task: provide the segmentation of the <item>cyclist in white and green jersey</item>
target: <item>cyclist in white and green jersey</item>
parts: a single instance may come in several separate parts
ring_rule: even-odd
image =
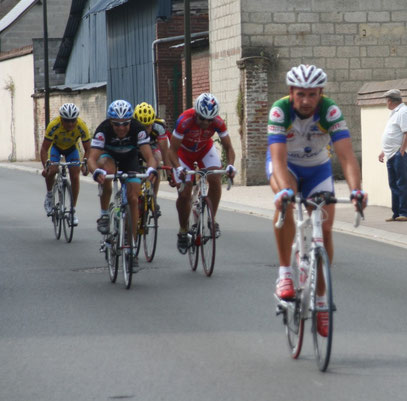
[[[268,146],[266,168],[271,187],[275,195],[276,214],[274,222],[276,223],[284,195],[293,196],[299,188],[305,198],[318,191],[334,191],[330,154],[332,148],[336,153],[353,198],[357,194],[363,194],[364,206],[366,206],[367,196],[361,189],[361,177],[359,165],[352,148],[349,130],[340,109],[333,100],[322,94],[327,81],[326,73],[321,69],[313,65],[300,65],[292,68],[287,74],[286,82],[289,87],[289,95],[275,102],[270,110],[268,124]],[[277,296],[283,299],[293,298],[295,294],[292,278],[291,260],[291,247],[295,234],[292,207],[288,207],[284,226],[280,229],[274,228],[280,263],[279,276],[276,289]],[[323,223],[324,244],[331,262],[333,257],[332,227],[334,218],[334,204],[324,206],[328,217]]]

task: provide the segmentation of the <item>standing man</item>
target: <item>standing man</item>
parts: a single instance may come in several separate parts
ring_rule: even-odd
[[[58,166],[54,165],[46,168],[47,159],[53,162],[59,162],[62,154],[65,158],[66,162],[80,162],[79,145],[79,141],[81,141],[84,149],[84,159],[88,158],[90,150],[90,136],[88,128],[83,120],[79,119],[79,109],[74,103],[66,103],[61,106],[59,110],[59,116],[54,119],[48,124],[40,153],[41,161],[44,168],[42,175],[45,177],[47,192],[44,203],[44,208],[48,215],[52,212],[52,189],[54,182],[56,173],[58,172]],[[74,207],[75,209],[79,193],[80,185],[79,175],[81,170],[79,166],[70,166],[69,171],[72,189]],[[74,208],[73,225],[78,225],[78,219]],[[88,175],[87,166],[82,166],[82,174]]]
[[[185,180],[186,184],[184,190],[178,193],[178,198],[176,204],[180,226],[178,235],[177,248],[181,254],[186,254],[188,246],[188,237],[187,237],[189,218],[191,207],[192,181],[190,176],[185,177],[185,169],[193,170],[194,161],[198,163],[199,168],[219,169],[223,166],[212,139],[213,135],[217,132],[226,154],[228,175],[232,178],[236,175],[236,170],[233,164],[235,160],[235,154],[225,122],[219,115],[219,104],[215,96],[209,93],[202,93],[196,100],[193,108],[188,109],[179,116],[170,142],[169,157],[171,163],[175,170],[175,180],[178,185]],[[208,195],[212,204],[215,217],[221,197],[221,178],[218,174],[208,175],[209,190]],[[219,223],[215,223],[216,238],[220,236]]]
[[[407,157],[406,153],[407,143],[407,106],[403,103],[400,90],[396,89],[391,89],[384,94],[387,102],[387,108],[391,111],[390,116],[382,136],[382,151],[379,156],[379,161],[383,163],[385,156],[387,161],[388,179],[391,191],[393,215],[385,221],[407,221]]]
[[[272,190],[275,194],[274,200],[276,208],[274,223],[276,222],[285,195],[292,196],[300,190],[304,198],[321,191],[334,192],[334,187],[330,155],[327,147],[332,144],[351,192],[351,198],[361,194],[364,198],[364,207],[368,196],[362,191],[360,169],[352,148],[350,133],[341,111],[334,101],[322,94],[327,81],[327,75],[322,69],[315,66],[302,64],[287,71],[286,82],[289,88],[289,96],[284,97],[274,103],[269,113],[268,130],[268,141],[269,147],[266,159],[266,170]],[[282,299],[291,299],[296,296],[292,278],[291,249],[295,234],[295,227],[292,204],[287,209],[285,224],[280,228],[274,228],[280,265],[275,295]],[[335,210],[335,204],[324,205],[325,217],[322,225],[324,245],[332,263],[334,250],[333,245],[332,232]],[[318,312],[318,332],[325,336],[329,327],[326,312]],[[317,289],[317,303],[322,306],[326,304],[326,295],[322,289]]]

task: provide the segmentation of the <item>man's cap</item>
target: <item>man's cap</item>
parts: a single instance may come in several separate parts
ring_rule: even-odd
[[[390,98],[396,100],[402,100],[401,91],[397,89],[390,89],[385,93],[383,97],[388,98]]]

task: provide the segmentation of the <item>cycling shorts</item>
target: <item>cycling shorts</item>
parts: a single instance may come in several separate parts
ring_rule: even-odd
[[[98,159],[105,158],[110,158],[114,161],[118,162],[118,170],[127,173],[139,173],[139,165],[137,157],[135,157],[134,152],[128,152],[126,155],[113,157],[110,153],[102,153]],[[133,177],[126,180],[128,182],[141,183],[141,178]]]
[[[199,168],[216,168],[220,169],[222,165],[218,153],[214,144],[213,143],[209,150],[204,149],[202,152],[188,152],[184,149],[182,149],[178,152],[179,160],[180,165],[185,168],[189,170],[194,169],[194,162],[197,162]],[[181,182],[178,178],[176,174],[174,174],[174,178],[177,183]],[[186,178],[186,181],[191,181],[191,177],[189,174]]]
[[[334,193],[334,182],[332,174],[332,170],[331,161],[328,161],[320,165],[309,167],[299,166],[292,163],[288,162],[288,169],[296,180],[299,192],[301,192],[303,197],[308,197],[317,192],[326,191]],[[272,169],[272,164],[271,160],[266,160],[266,173],[270,181],[273,170]]]
[[[69,148],[64,150],[60,149],[54,144],[52,144],[48,152],[48,158],[49,158],[51,162],[59,162],[62,154],[65,158],[65,162],[78,162],[80,161],[80,157],[79,152],[76,146],[73,146]]]

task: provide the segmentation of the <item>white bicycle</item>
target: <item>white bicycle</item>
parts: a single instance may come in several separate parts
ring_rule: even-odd
[[[282,300],[275,295],[277,302],[277,315],[282,315],[290,352],[292,358],[297,359],[301,351],[303,340],[305,320],[311,319],[311,331],[313,336],[314,352],[318,367],[322,371],[326,371],[330,359],[333,335],[333,314],[336,309],[333,299],[330,263],[323,241],[322,225],[325,212],[322,206],[334,203],[350,203],[350,199],[345,198],[337,199],[331,192],[319,192],[306,199],[302,198],[300,193],[295,196],[296,235],[292,248],[291,262],[293,269],[293,278],[296,296],[291,300]],[[287,198],[283,200],[283,208],[275,227],[280,228],[284,224],[285,212],[287,205],[294,200]],[[357,209],[354,226],[358,226],[363,215],[361,198],[357,198]],[[323,315],[325,330],[321,330],[318,326],[318,316],[321,312]],[[306,209],[312,213],[306,218]],[[322,296],[325,302],[319,302]]]

